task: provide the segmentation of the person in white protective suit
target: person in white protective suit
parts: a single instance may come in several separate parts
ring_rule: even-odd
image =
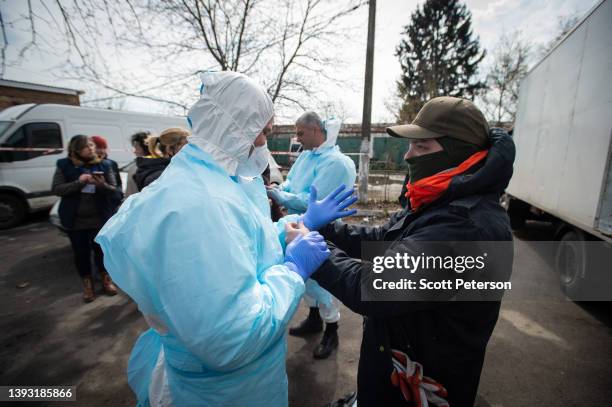
[[[317,232],[297,235],[283,250],[277,227],[270,221],[268,200],[260,175],[267,164],[266,134],[271,130],[273,103],[264,90],[245,76],[234,72],[202,73],[201,97],[188,113],[193,135],[159,178],[138,194],[130,196],[95,238],[103,248],[105,264],[117,285],[135,301],[150,327],[136,342],[128,364],[128,381],[141,406],[286,406],[288,402],[287,378],[285,369],[286,329],[304,291],[304,282],[329,255],[326,244]],[[344,193],[335,196],[344,203],[328,200],[312,201],[311,206],[321,212],[309,221],[313,229],[338,217],[350,215],[353,211],[340,211],[355,201]]]
[[[315,187],[319,197],[326,197],[340,185],[353,186],[356,178],[356,171],[354,163],[350,158],[342,153],[336,143],[342,123],[333,117],[323,122],[315,112],[306,112],[296,122],[296,135],[304,150],[293,165],[284,182],[277,188],[268,188],[268,195],[287,209],[289,214],[303,214],[308,206],[310,188]],[[313,356],[318,359],[326,359],[338,346],[338,324],[340,317],[339,301],[327,291],[320,287],[316,281],[308,279],[304,297],[310,309],[308,317],[297,326],[290,329],[289,334],[297,336],[304,336],[322,331],[325,321],[325,330],[320,343],[313,351]]]

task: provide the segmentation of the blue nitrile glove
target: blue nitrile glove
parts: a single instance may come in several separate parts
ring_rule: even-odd
[[[340,186],[323,200],[317,201],[317,190],[315,186],[311,186],[310,191],[310,195],[308,207],[303,217],[304,225],[311,230],[318,230],[329,223],[339,218],[353,215],[357,212],[355,209],[349,210],[344,210],[358,200],[353,194],[355,189],[351,188],[347,190],[344,184]]]
[[[280,204],[282,204],[282,200],[280,194],[281,191],[279,187],[275,186],[266,186],[266,190],[268,197]]]
[[[307,234],[298,236],[290,243],[287,246],[285,257],[285,265],[302,277],[305,282],[331,254],[322,236],[317,232],[310,232]]]

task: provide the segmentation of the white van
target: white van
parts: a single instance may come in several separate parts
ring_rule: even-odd
[[[71,137],[78,134],[104,136],[108,142],[109,146],[108,155],[122,167],[134,159],[130,138],[132,134],[142,131],[157,133],[169,127],[189,128],[186,118],[108,110],[53,104],[25,104],[8,108],[0,112],[0,229],[10,228],[20,223],[27,213],[50,208],[58,198],[51,193],[51,184],[57,160],[66,156],[66,150]]]

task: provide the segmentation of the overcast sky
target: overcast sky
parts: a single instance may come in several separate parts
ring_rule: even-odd
[[[581,17],[599,1],[597,0],[466,0],[467,7],[472,12],[474,33],[480,37],[481,46],[489,50],[493,48],[502,34],[518,30],[535,45],[546,43],[556,36],[558,29],[558,17],[573,15]],[[378,0],[376,19],[373,112],[373,121],[378,122],[392,121],[393,117],[385,105],[394,93],[395,83],[401,72],[397,57],[394,56],[395,48],[400,40],[403,26],[409,23],[411,14],[420,2],[416,1],[388,0]],[[340,88],[330,83],[326,92],[331,102],[342,107],[345,112],[347,122],[360,122],[362,113],[363,81],[365,70],[365,46],[367,34],[367,6],[351,17],[351,25],[356,26],[352,40],[339,45],[335,52],[347,63],[340,71],[330,67],[331,72],[350,80],[350,85]],[[58,62],[50,56],[32,57],[20,66],[7,68],[4,78],[59,86],[78,87],[78,82],[57,80],[49,71],[50,67]],[[153,111],[161,109],[151,102],[131,98],[124,105],[124,110]],[[12,12],[6,9],[7,4],[16,4],[16,0],[3,3],[4,12]]]

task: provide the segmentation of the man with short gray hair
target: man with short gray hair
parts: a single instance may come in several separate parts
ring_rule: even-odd
[[[341,185],[352,187],[356,178],[355,164],[350,158],[342,153],[336,143],[342,122],[332,117],[323,122],[317,113],[310,111],[301,115],[296,122],[296,135],[304,150],[293,165],[285,181],[277,188],[268,188],[268,196],[286,208],[289,214],[302,214],[307,210],[311,187],[316,188],[319,199],[323,199]],[[314,351],[313,356],[318,359],[327,358],[338,345],[337,327],[340,316],[338,300],[312,280],[306,282],[305,298],[310,308],[309,316],[298,326],[290,329],[289,334],[296,336],[302,336],[313,333],[320,332],[323,328],[323,320],[326,324],[326,329],[320,344]]]

